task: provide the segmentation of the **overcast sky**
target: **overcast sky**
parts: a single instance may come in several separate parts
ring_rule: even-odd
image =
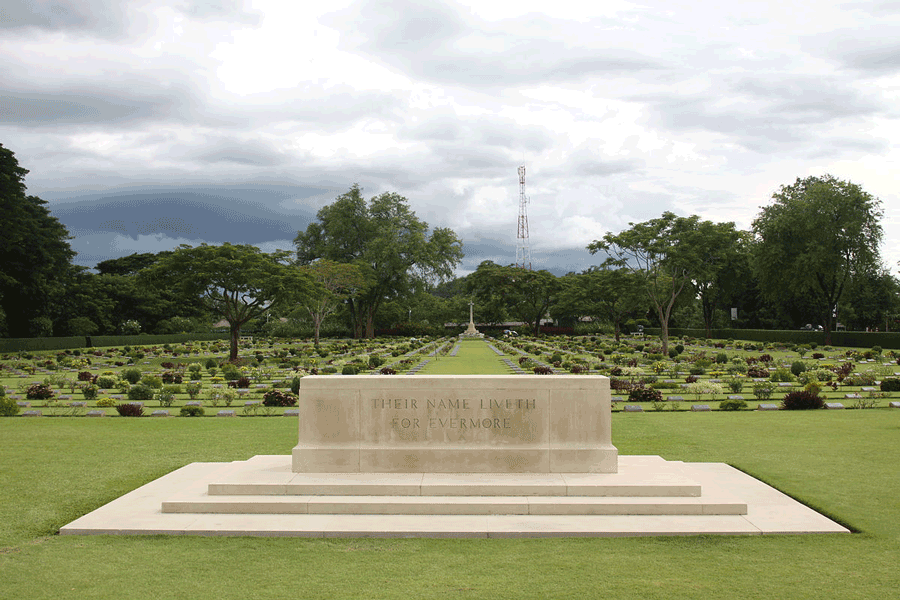
[[[292,239],[321,208],[358,181],[367,197],[391,190],[402,194],[428,225],[450,227],[465,241],[463,274],[487,259],[506,265],[515,261],[519,187],[516,167],[525,163],[532,263],[560,274],[598,263],[584,248],[591,241],[667,211],[748,227],[779,186],[804,176],[828,173],[855,182],[884,202],[885,261],[895,274],[900,256],[900,197],[897,166],[900,152],[900,1],[783,0],[779,2],[519,0],[438,1],[412,0],[289,2],[282,0],[2,0],[0,20],[0,140],[30,172],[25,182],[70,229],[78,263],[90,266],[106,258],[175,248],[178,243],[255,243],[266,249],[292,249]]]

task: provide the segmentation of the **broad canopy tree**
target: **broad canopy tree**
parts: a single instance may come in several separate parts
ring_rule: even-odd
[[[421,221],[409,207],[406,199],[395,193],[384,193],[366,202],[358,185],[354,184],[349,191],[338,197],[335,202],[319,210],[316,222],[310,223],[305,232],[299,232],[295,240],[298,261],[301,265],[324,259],[358,266],[365,279],[366,286],[363,292],[347,299],[355,337],[375,337],[375,316],[384,301],[412,293],[426,284],[450,278],[463,256],[461,242],[451,229],[434,228],[429,235],[427,223]]]
[[[234,245],[226,243],[220,246],[202,245],[195,247],[183,245],[139,273],[139,278],[146,284],[154,287],[175,288],[187,298],[201,298],[211,312],[222,317],[229,323],[231,340],[229,360],[236,360],[241,327],[249,321],[265,314],[276,307],[296,302],[304,295],[310,293],[312,286],[311,277],[286,263],[291,253],[282,250],[268,255],[252,245]]]
[[[554,303],[562,285],[554,275],[545,270],[535,271],[514,266],[500,266],[490,261],[483,261],[475,271],[467,277],[467,287],[470,292],[475,294],[483,307],[488,307],[494,311],[501,308],[510,316],[529,325],[535,335],[539,334],[541,321]]]
[[[752,259],[753,269],[765,298],[774,303],[787,303],[798,297],[805,298],[811,305],[825,331],[827,344],[831,344],[831,336],[838,306],[852,278],[876,271],[880,268],[879,247],[883,234],[879,220],[882,216],[881,203],[858,185],[829,176],[797,178],[794,184],[781,187],[773,196],[774,204],[764,207],[752,227],[755,240]]]
[[[708,221],[700,221],[699,216],[681,217],[666,211],[661,217],[641,223],[629,223],[630,228],[617,234],[607,233],[602,239],[593,241],[587,248],[593,254],[602,251],[609,255],[602,265],[628,269],[641,279],[644,290],[657,313],[661,326],[661,337],[663,353],[668,354],[668,328],[673,309],[680,294],[694,285],[697,280],[705,279],[719,256],[721,239],[716,225]]]

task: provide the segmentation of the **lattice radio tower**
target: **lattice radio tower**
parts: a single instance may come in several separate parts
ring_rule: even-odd
[[[529,232],[527,214],[527,205],[529,200],[525,193],[525,165],[518,166],[519,184],[519,209],[517,235],[517,247],[516,266],[522,268],[532,270],[529,242]]]

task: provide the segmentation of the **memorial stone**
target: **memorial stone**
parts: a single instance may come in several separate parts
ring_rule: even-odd
[[[829,403],[825,402],[825,408],[828,409],[843,409],[844,405],[841,403]]]
[[[758,410],[762,411],[771,410],[778,410],[781,408],[776,404],[762,403],[758,405]]]
[[[293,452],[293,472],[502,473],[617,472],[617,451],[611,442],[609,379],[594,375],[549,377],[534,375],[417,376],[400,378],[375,375],[339,376],[307,376],[300,380],[299,407],[299,441]]]
[[[900,408],[900,402],[894,401],[893,401],[889,403],[889,407],[892,408]]]
[[[702,412],[709,411],[711,410],[709,406],[710,405],[704,405],[700,404],[702,405],[692,405],[691,407],[691,411],[696,412]]]

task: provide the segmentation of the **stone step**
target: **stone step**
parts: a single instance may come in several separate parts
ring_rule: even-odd
[[[698,497],[702,494],[700,483],[684,474],[679,461],[665,461],[658,457],[631,457],[624,459],[619,473],[534,473],[522,474],[506,473],[496,474],[474,473],[294,473],[284,458],[260,456],[238,464],[209,483],[204,492],[210,496],[296,496],[309,495],[332,496],[476,496],[623,497]]]
[[[319,514],[342,515],[744,515],[748,512],[746,503],[727,498],[681,498],[561,497],[431,496],[208,496],[199,498],[171,499],[162,502],[162,513],[219,514]]]

